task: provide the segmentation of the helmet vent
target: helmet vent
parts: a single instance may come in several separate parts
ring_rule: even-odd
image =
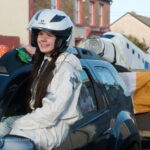
[[[50,22],[58,22],[64,19],[65,17],[66,16],[55,15],[51,20]]]
[[[38,20],[40,14],[42,10],[38,12],[35,17],[35,20]]]

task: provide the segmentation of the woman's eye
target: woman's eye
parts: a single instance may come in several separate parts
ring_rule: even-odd
[[[44,33],[43,32],[39,32],[39,35],[43,35]]]
[[[55,35],[53,35],[49,33],[50,34],[46,34],[50,37],[53,37]]]

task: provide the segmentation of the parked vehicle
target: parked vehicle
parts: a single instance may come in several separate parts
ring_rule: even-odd
[[[79,99],[78,106],[80,113],[80,118],[76,123],[71,126],[70,132],[66,140],[62,143],[58,149],[64,150],[77,149],[91,149],[114,150],[141,150],[141,145],[140,138],[134,116],[132,102],[131,97],[123,81],[118,74],[114,67],[109,63],[100,59],[98,55],[93,52],[89,50],[78,48],[71,48],[68,50],[78,56],[82,65],[83,69],[81,72],[82,85],[81,92]],[[7,116],[22,114],[26,113],[24,109],[24,93],[30,70],[32,66],[32,65],[25,66],[15,72],[10,76],[8,75],[5,80],[2,87],[0,84],[0,117]],[[34,150],[34,143],[29,139],[27,140],[26,138],[17,136],[8,135],[0,140],[0,149],[3,150],[16,150],[16,147],[20,147],[20,150]],[[1,82],[3,75],[1,72],[0,78],[0,82]]]
[[[107,32],[99,36],[95,37],[88,38],[83,42],[82,47],[88,49],[90,49],[96,52],[101,58],[102,59],[107,61],[111,63],[116,66],[117,66],[118,70],[120,65],[120,68],[121,66],[120,71],[126,70],[132,70],[143,69],[148,70],[150,65],[150,57],[145,53],[144,53],[142,49],[141,49],[137,46],[131,41],[124,36],[123,34],[115,32]]]
[[[86,39],[83,43],[82,47],[87,49],[91,49],[97,53],[100,57],[100,58],[109,62],[113,65],[120,74],[128,88],[132,94],[132,100],[134,103],[133,108],[134,106],[135,119],[136,117],[137,124],[142,141],[142,142],[145,141],[145,138],[149,140],[150,138],[150,125],[149,121],[150,117],[149,96],[150,98],[149,86],[150,82],[149,78],[150,72],[149,73],[150,67],[150,57],[149,50],[147,50],[147,53],[144,53],[143,50],[136,46],[133,42],[126,38],[123,34],[112,32],[107,32],[99,36],[95,37]]]

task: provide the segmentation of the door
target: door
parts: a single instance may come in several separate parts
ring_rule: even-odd
[[[71,128],[71,132],[70,136],[73,149],[82,148],[89,149],[90,147],[93,148],[97,148],[101,146],[101,147],[103,150],[107,149],[108,141],[108,139],[106,131],[110,130],[109,129],[109,125],[108,125],[110,120],[109,117],[109,111],[107,108],[107,107],[104,109],[99,109],[97,100],[102,101],[104,100],[102,99],[97,99],[98,97],[96,96],[95,89],[93,83],[92,78],[90,78],[90,71],[89,71],[85,68],[81,71],[82,86],[79,98],[78,106],[80,113],[80,118]]]

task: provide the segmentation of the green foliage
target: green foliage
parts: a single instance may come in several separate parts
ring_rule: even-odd
[[[132,42],[138,47],[145,52],[146,52],[147,47],[146,47],[145,43],[140,42],[137,38],[131,35],[129,35],[125,37],[130,40]]]

